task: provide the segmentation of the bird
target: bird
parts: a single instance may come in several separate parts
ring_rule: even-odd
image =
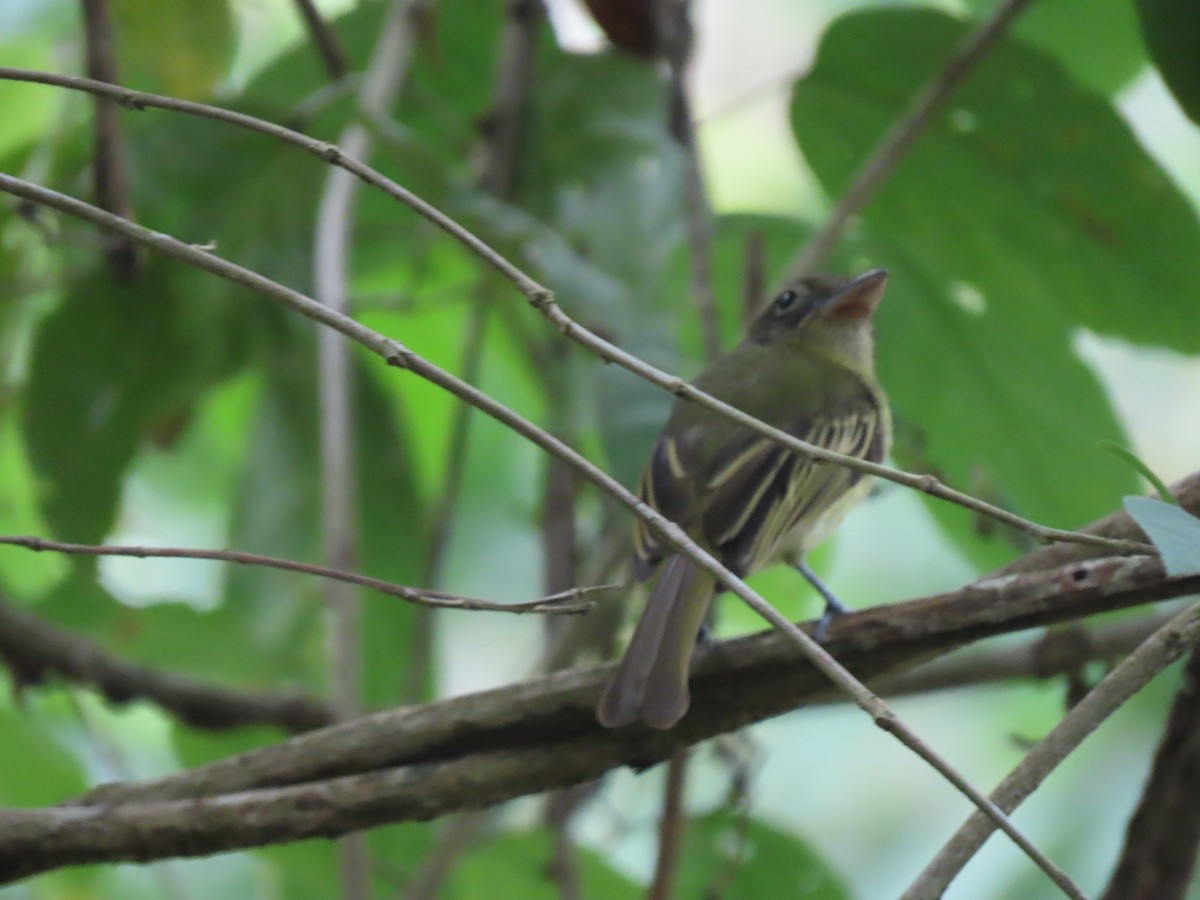
[[[649,456],[639,487],[642,501],[683,528],[689,536],[739,578],[775,562],[787,562],[813,583],[827,603],[822,623],[847,610],[806,564],[805,555],[834,531],[846,514],[869,490],[870,478],[856,470],[811,458],[713,410],[679,397]],[[862,459],[880,463],[891,448],[891,417],[887,397],[875,374],[873,320],[889,276],[885,269],[875,269],[858,276],[806,276],[790,282],[752,319],[740,344],[714,361],[692,383],[696,388],[804,441]],[[689,707],[688,675],[693,649],[719,585],[713,574],[673,548],[641,519],[634,531],[634,576],[640,583],[658,575],[625,653],[595,712],[601,726],[614,728],[641,722],[659,730],[673,727]]]

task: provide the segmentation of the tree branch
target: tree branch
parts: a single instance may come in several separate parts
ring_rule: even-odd
[[[1111,714],[1169,664],[1183,655],[1200,640],[1200,603],[1180,613],[1148,639],[1087,694],[1021,761],[993,792],[992,799],[1010,813],[1041,784],[1053,769]],[[992,822],[977,814],[973,814],[904,893],[904,900],[940,897],[954,878],[994,831]],[[1192,795],[1186,802],[1189,807],[1195,807]],[[1123,893],[1122,897],[1143,895]],[[1144,896],[1164,896],[1156,893]]]
[[[691,0],[650,0],[655,7],[659,47],[666,64],[668,131],[680,149],[683,159],[684,209],[689,251],[689,287],[694,308],[698,316],[706,359],[713,360],[721,353],[720,328],[712,274],[713,214],[708,198],[686,78],[694,43],[694,31],[691,18]]]
[[[321,478],[321,525],[323,556],[331,564],[347,568],[355,567],[360,552],[357,456],[358,432],[353,412],[353,374],[350,345],[334,332],[323,328],[317,336]],[[356,206],[362,183],[343,169],[329,168],[320,198],[314,231],[313,282],[317,300],[340,314],[350,314],[349,265]],[[390,0],[357,95],[358,105],[366,120],[387,119],[406,80],[413,54],[415,19],[426,0]],[[362,597],[346,584],[329,581],[324,586],[328,635],[328,677],[335,715],[350,720],[362,710]],[[339,845],[341,894],[344,900],[364,900],[370,895],[370,861],[364,841],[354,837]],[[374,143],[371,131],[362,122],[352,121],[338,139],[347,154],[363,160],[370,158]]]
[[[124,145],[115,105],[109,97],[97,96],[94,103],[93,170],[93,186],[98,206],[123,218],[132,218]],[[112,26],[108,0],[82,0],[87,73],[90,78],[115,85],[117,81],[117,68],[113,50]],[[136,274],[139,261],[135,242],[126,237],[110,234],[106,252],[113,275],[120,282],[128,282]]]
[[[419,356],[405,346],[289,288],[210,253],[122,219],[83,202],[17,178],[0,173],[0,190],[52,207],[129,236],[171,258],[180,260],[252,289],[355,340],[396,367],[405,369],[480,409],[553,456],[558,457],[642,519],[669,544],[695,562],[781,632],[834,683],[851,695],[877,726],[891,734],[940,773],[988,816],[1070,896],[1079,896],[1077,888],[1043,854],[1018,832],[1005,815],[929,747],[877,696],[868,689],[811,636],[802,631],[692,539],[682,528],[657,512],[604,471],[571,448],[488,395]],[[548,310],[557,310],[547,293]],[[483,243],[464,229],[471,242]]]
[[[621,764],[645,767],[663,760],[675,750],[835,694],[828,681],[779,634],[770,631],[716,643],[700,652],[692,677],[693,709],[663,740],[656,731],[638,729],[600,730],[592,710],[614,666],[608,665],[559,672],[493,690],[419,706],[384,711],[199,768],[140,783],[102,786],[75,801],[81,804],[181,799],[351,774],[397,764],[422,764],[464,756],[484,748],[547,744],[581,735],[603,742],[612,734],[637,733],[640,744]],[[949,593],[870,609],[840,617],[829,628],[828,647],[865,678],[905,668],[975,640],[1185,595],[1200,588],[1200,577],[1166,579],[1157,560],[1110,558],[1055,570],[971,585]]]
[[[588,611],[593,604],[589,601],[580,602],[579,597],[598,591],[612,589],[613,585],[593,586],[571,589],[551,596],[518,603],[493,602],[432,590],[409,587],[355,573],[318,565],[239,551],[188,548],[74,544],[29,536],[0,535],[0,544],[20,547],[39,552],[51,551],[77,555],[196,559],[221,561],[293,571],[364,587],[423,606],[459,610],[517,613],[576,614]]]
[[[568,317],[556,304],[554,294],[461,225],[392,180],[340,151],[338,147],[254,117],[197,103],[127,90],[87,79],[0,66],[0,79],[49,84],[112,97],[131,110],[155,107],[208,118],[256,131],[308,151],[331,165],[338,165],[417,212],[507,279],[564,335],[585,347],[601,359],[617,365],[679,397],[698,404],[766,436],[800,454],[898,483],[985,515],[1029,535],[1040,543],[1063,542],[1084,544],[1117,553],[1138,554],[1155,552],[1148,543],[1119,541],[1044,526],[946,486],[933,475],[909,473],[816,446],[770,426],[618,348]],[[7,178],[5,190],[15,193],[35,187],[26,182]],[[120,219],[105,222],[91,219],[106,228],[121,231]],[[378,353],[383,337],[375,334],[376,343],[364,345]],[[243,275],[224,274],[241,284],[252,284]],[[83,210],[59,207],[62,211],[89,218]],[[167,245],[154,245],[147,230],[143,235],[162,253]],[[34,201],[54,205],[47,196]],[[303,314],[301,305],[284,301]],[[331,320],[317,319],[336,329]],[[351,339],[361,339],[343,330]],[[360,327],[359,336],[369,331]]]
[[[113,656],[92,641],[55,626],[0,599],[0,656],[11,672],[16,689],[58,677],[96,690],[111,702],[121,704],[140,699],[153,702],[192,727],[216,730],[263,724],[274,725],[292,732],[301,732],[331,724],[331,711],[320,701],[295,693],[257,692],[237,690],[184,677],[178,674],[130,663]]]
[[[1200,805],[1196,802],[1200,792],[1200,652],[1193,650],[1184,672],[1183,683],[1177,695],[1155,757],[1152,769],[1136,811],[1129,821],[1125,845],[1111,881],[1103,895],[1103,900],[1121,900],[1125,898],[1154,898],[1158,900],[1181,900],[1187,895],[1200,841]]]
[[[815,233],[787,267],[789,273],[801,275],[810,273],[823,262],[840,240],[850,219],[867,204],[911,148],[916,139],[932,121],[961,83],[982,60],[1031,0],[1000,0],[991,15],[957,47],[940,70],[913,96],[904,112],[872,150],[820,230]]]
[[[346,54],[335,30],[321,15],[312,0],[295,0],[298,11],[303,19],[328,75],[331,80],[336,81],[345,76],[348,71]]]
[[[424,819],[586,781],[622,764],[644,767],[666,759],[681,748],[787,710],[830,689],[827,681],[777,634],[766,633],[717,644],[702,656],[695,670],[693,711],[673,730],[599,729],[591,712],[612,666],[558,673],[518,685],[415,708],[391,710],[296,737],[280,744],[157,780],[104,786],[58,809],[0,812],[0,872],[9,880],[55,867],[88,862],[155,859],[178,855],[197,855],[313,836],[333,836],[387,822]],[[973,585],[953,593],[848,615],[830,627],[830,647],[865,676],[876,674],[976,638],[1199,591],[1200,576],[1166,580],[1156,559],[1106,559],[1063,569]]]

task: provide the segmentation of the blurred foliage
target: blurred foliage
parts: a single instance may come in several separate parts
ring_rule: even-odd
[[[896,460],[1051,525],[1073,526],[1112,510],[1135,485],[1134,472],[1096,449],[1100,440],[1123,441],[1122,426],[1095,374],[1075,353],[1080,329],[1181,353],[1200,354],[1195,285],[1200,284],[1200,236],[1195,209],[1131,133],[1113,99],[1151,60],[1193,120],[1200,95],[1195,29],[1176,28],[1183,0],[1106,3],[1060,0],[1035,4],[930,125],[852,230],[832,265],[851,271],[882,264],[893,273],[878,324],[879,366],[898,418]],[[159,545],[206,543],[306,560],[320,556],[315,329],[242,289],[151,256],[133,283],[114,282],[92,227],[8,204],[0,211],[0,530],[92,543],[132,534]],[[498,198],[477,187],[505,4],[443,0],[419,30],[411,77],[390,121],[377,124],[376,168],[455,217],[551,287],[570,316],[657,365],[690,377],[701,367],[700,330],[689,300],[680,152],[666,133],[661,77],[654,66],[614,51],[572,55],[541,29],[525,133],[510,193]],[[355,212],[352,287],[359,318],[448,369],[460,370],[468,316],[489,305],[479,386],[536,421],[567,435],[630,485],[671,401],[662,391],[572,348],[468,252],[390,198],[366,189]],[[324,691],[325,627],[318,582],[272,570],[238,568],[162,581],[136,568],[0,549],[0,594],[130,659],[228,683]],[[302,290],[310,290],[313,223],[328,167],[313,157],[262,136],[204,120],[154,110],[122,113],[133,206],[140,221]],[[829,197],[840,194],[873,144],[992,2],[967,0],[963,17],[893,4],[862,8],[830,22],[813,67],[793,84],[790,119],[800,153]],[[249,12],[226,0],[113,0],[118,72],[128,86],[221,104],[334,141],[356,113],[351,84],[331,87],[310,44],[291,43],[243,85],[229,78]],[[417,379],[357,353],[354,369],[363,572],[409,584],[421,579],[449,463],[445,452],[457,402]],[[524,599],[539,590],[542,455],[496,423],[475,415],[441,588]],[[861,872],[839,873],[787,828],[721,811],[690,819],[679,895],[852,897]],[[0,702],[0,804],[53,804],[104,776],[105,737],[69,704]],[[91,196],[89,97],[0,79],[0,168],[78,196]],[[722,335],[732,344],[746,312],[747,259],[760,253],[759,281],[769,289],[816,220],[741,213],[717,215],[713,262]],[[336,850],[321,841],[192,863],[198,892],[263,897],[330,897],[336,890]],[[455,866],[442,897],[555,896],[552,834],[503,821]],[[0,7],[0,64],[81,71],[77,7],[57,0]],[[372,595],[364,600],[365,703],[395,704],[411,660],[412,607]],[[143,713],[110,722],[118,748],[159,747],[171,765],[194,765],[279,739],[266,728],[212,736],[164,721],[151,728]],[[154,880],[103,866],[35,878],[20,897],[156,896]],[[981,568],[1012,558],[1023,546],[1009,533],[943,503],[928,506],[954,547]],[[371,832],[381,896],[415,874],[436,838],[428,825],[404,825]],[[593,834],[576,858],[584,896],[635,896],[637,862],[615,861]],[[356,69],[369,57],[383,4],[365,1],[333,22]],[[582,533],[599,533],[602,506],[584,496]],[[29,688],[52,701],[70,695]]]
[[[1137,0],[1136,7],[1146,45],[1161,75],[1182,109],[1195,122],[1200,123],[1200,29],[1195,28],[1192,19],[1196,8],[1186,0]]]

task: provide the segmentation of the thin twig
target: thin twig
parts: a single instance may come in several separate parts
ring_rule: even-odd
[[[675,753],[667,763],[663,797],[663,805],[658,828],[659,840],[654,872],[647,896],[648,900],[670,900],[674,895],[685,826],[684,801],[690,754],[686,748]]]
[[[686,79],[693,48],[694,34],[691,19],[691,0],[654,0],[659,41],[666,64],[668,130],[682,154],[684,192],[683,196],[689,252],[690,292],[700,323],[706,360],[713,361],[721,352],[720,326],[712,275],[713,215],[706,188]]]
[[[100,721],[75,692],[69,692],[68,697],[70,707],[94,755],[107,771],[100,777],[104,780],[132,780],[135,775],[120,745],[112,737],[109,723]],[[191,900],[192,895],[176,865],[168,860],[149,866],[151,876],[163,900]]]
[[[1177,693],[1137,808],[1127,825],[1125,846],[1101,900],[1125,900],[1129,898],[1153,898],[1157,900],[1184,900],[1192,884],[1200,835],[1200,805],[1195,802],[1200,793],[1200,651],[1193,649],[1183,673],[1182,683]]]
[[[1124,555],[1155,553],[1151,544],[1128,540],[1115,540],[1044,526],[949,487],[931,474],[918,475],[832,451],[809,443],[769,425],[618,348],[568,317],[556,304],[554,294],[457,222],[384,175],[343,154],[338,147],[255,117],[197,103],[132,91],[77,77],[0,66],[0,80],[15,80],[53,85],[112,97],[129,109],[160,108],[208,118],[258,132],[306,150],[329,164],[340,166],[419,213],[505,277],[564,335],[589,349],[602,360],[617,365],[675,395],[710,409],[803,455],[898,483],[1002,522],[1044,544],[1056,542],[1077,543]],[[103,227],[116,228],[111,222]]]
[[[469,403],[569,465],[648,524],[668,544],[697,563],[787,637],[833,683],[849,693],[878,726],[892,734],[946,778],[984,812],[1066,892],[1075,891],[1068,878],[1017,830],[1005,815],[909,729],[881,699],[863,685],[820,644],[796,626],[698,544],[683,529],[657,512],[591,461],[485,393],[418,356],[406,346],[322,305],[301,293],[201,249],[129,222],[81,201],[0,172],[0,189],[125,234],[170,258],[177,259],[251,289],[341,333],[383,358],[388,364],[405,369]],[[543,300],[556,310],[548,294]]]
[[[970,688],[985,684],[1035,679],[1044,680],[1078,673],[1091,661],[1111,663],[1124,657],[1170,620],[1172,613],[1158,613],[1139,618],[1123,619],[1086,628],[1081,625],[1057,628],[1018,644],[1007,643],[959,651],[904,672],[870,681],[871,687],[882,696],[889,698],[928,694],[935,691]],[[845,703],[843,696],[832,696],[820,702],[831,704]]]
[[[304,732],[331,724],[333,715],[327,705],[315,699],[296,693],[246,691],[197,680],[173,672],[135,664],[117,657],[93,641],[56,626],[28,612],[0,600],[0,659],[9,668],[15,691],[56,678],[93,689],[110,702],[121,705],[135,700],[148,700],[193,728],[223,730],[252,725],[272,725],[290,732]]]
[[[360,549],[357,457],[358,433],[353,411],[353,372],[350,345],[334,332],[324,328],[317,335],[322,498],[321,513],[323,555],[330,564],[346,568],[356,567]],[[356,206],[362,183],[344,170],[331,167],[328,172],[318,206],[313,255],[313,281],[316,298],[337,313],[349,314],[350,251]],[[334,709],[340,719],[351,719],[360,712],[362,700],[362,608],[360,595],[344,582],[327,581],[323,592],[328,613],[328,670]],[[383,17],[383,25],[358,91],[358,106],[367,118],[387,117],[407,77],[414,44],[412,14],[419,0],[391,0]],[[371,861],[363,835],[352,835],[339,845],[339,878],[343,900],[365,900],[370,895]],[[340,144],[357,159],[369,159],[373,146],[372,134],[362,122],[354,121],[341,133]]]
[[[110,99],[97,96],[94,106],[93,163],[93,186],[98,206],[124,218],[132,218],[124,143],[118,119],[116,106]],[[117,68],[113,50],[112,26],[108,0],[82,0],[87,74],[94,80],[117,84]],[[122,236],[111,236],[106,252],[113,275],[119,282],[128,282],[136,273],[139,261],[135,242]]]
[[[441,582],[443,564],[450,541],[451,528],[465,477],[467,451],[473,407],[467,404],[457,404],[453,413],[449,439],[445,454],[447,462],[440,493],[430,517],[431,522],[422,572],[422,583],[437,584]],[[412,621],[408,642],[407,664],[400,695],[405,702],[416,703],[428,698],[432,683],[432,676],[435,617],[432,608],[418,609]],[[477,383],[480,374],[488,314],[491,301],[486,283],[480,287],[480,296],[473,301],[468,315],[459,370],[467,383]]]
[[[983,59],[1032,0],[1000,0],[989,17],[965,38],[946,61],[941,69],[913,96],[902,114],[874,147],[820,230],[815,233],[789,264],[786,271],[796,274],[808,274],[821,264],[837,245],[850,219],[866,205],[908,152],[919,135],[928,127],[956,89]]]
[[[482,827],[494,816],[494,810],[478,809],[460,814],[444,824],[431,849],[423,854],[420,865],[405,887],[403,894],[404,900],[435,900],[440,896],[442,883],[452,873],[455,864],[461,856],[476,844]]]
[[[1200,638],[1200,603],[1178,614],[1123,661],[1075,706],[1064,717],[1021,761],[992,793],[992,801],[1010,813],[1043,782],[1049,773],[1093,731],[1127,700],[1139,691],[1165,667],[1188,651]],[[991,822],[976,813],[969,818],[906,891],[903,897],[912,900],[941,896],[953,879],[982,846],[994,830]]]
[[[312,0],[294,0],[303,19],[328,75],[333,82],[339,80],[347,74],[348,70],[347,58],[339,37],[334,29],[323,17]]]
[[[592,604],[588,602],[578,602],[578,598],[589,593],[613,589],[613,585],[589,586],[530,601],[515,603],[492,602],[438,591],[415,588],[328,567],[240,551],[187,548],[75,544],[28,536],[0,535],[0,545],[10,545],[41,552],[48,551],[79,555],[177,558],[221,561],[293,571],[361,586],[417,604],[448,609],[513,613],[576,614],[588,611]]]

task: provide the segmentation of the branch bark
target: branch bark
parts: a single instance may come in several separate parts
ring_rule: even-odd
[[[401,764],[423,764],[455,758],[486,748],[554,743],[581,733],[603,743],[611,733],[597,728],[592,709],[612,669],[612,665],[559,672],[493,690],[420,706],[384,711],[199,768],[145,782],[102,786],[75,801],[81,804],[180,799],[325,778]],[[975,640],[1184,595],[1200,588],[1200,577],[1166,579],[1157,560],[1109,558],[1066,568],[971,585],[950,593],[875,608],[837,618],[829,630],[828,647],[863,677],[875,677],[916,663]],[[714,644],[701,653],[693,672],[693,708],[677,727],[664,735],[635,729],[617,730],[616,735],[637,734],[639,750],[621,762],[642,768],[659,762],[676,749],[782,713],[835,693],[827,679],[777,634],[769,631]]]
[[[1086,695],[1021,761],[993,792],[992,799],[1005,811],[1011,813],[1041,784],[1051,771],[1110,715],[1169,664],[1195,646],[1200,639],[1200,603],[1180,613],[1148,639]],[[945,845],[902,896],[902,900],[920,900],[942,896],[952,880],[978,851],[994,830],[993,823],[975,812]],[[1191,824],[1191,847],[1194,854],[1197,816],[1193,810],[1188,817]],[[1120,893],[1114,897],[1159,897],[1163,894]],[[1194,794],[1182,803],[1194,807]],[[1193,757],[1197,751],[1192,747],[1189,752]]]
[[[1188,894],[1200,839],[1200,773],[1200,652],[1193,650],[1184,672],[1184,682],[1178,693],[1156,754],[1150,775],[1137,808],[1128,825],[1126,840],[1119,862],[1102,900],[1181,900]]]
[[[96,96],[94,105],[93,163],[93,186],[98,206],[124,218],[132,218],[124,143],[117,115],[117,105],[109,98]],[[108,0],[83,0],[86,69],[89,77],[101,82],[117,84],[117,67],[113,47],[112,25]],[[124,236],[109,235],[106,251],[113,276],[119,281],[127,282],[135,276],[139,261],[136,242]]]
[[[176,673],[130,663],[111,654],[92,641],[55,626],[0,599],[0,657],[11,672],[17,689],[56,677],[95,689],[111,702],[121,704],[140,699],[155,703],[192,727],[221,730],[255,724],[272,724],[291,732],[309,731],[332,723],[330,708],[316,699],[294,693],[258,692],[238,690],[188,678]]]
[[[425,819],[587,781],[623,764],[642,768],[664,760],[684,747],[788,710],[830,690],[828,682],[779,635],[771,632],[719,643],[702,656],[695,670],[693,710],[675,729],[665,732],[634,728],[603,731],[591,712],[612,667],[564,672],[501,689],[419,707],[387,711],[296,737],[281,744],[158,780],[104,786],[57,809],[0,813],[0,873],[9,880],[51,868],[87,862],[152,859],[201,854],[316,836],[333,836],[387,822]],[[952,593],[845,616],[830,628],[829,647],[864,676],[878,674],[976,638],[1200,591],[1200,576],[1166,580],[1157,560],[1109,558],[1060,569],[985,582]]]

